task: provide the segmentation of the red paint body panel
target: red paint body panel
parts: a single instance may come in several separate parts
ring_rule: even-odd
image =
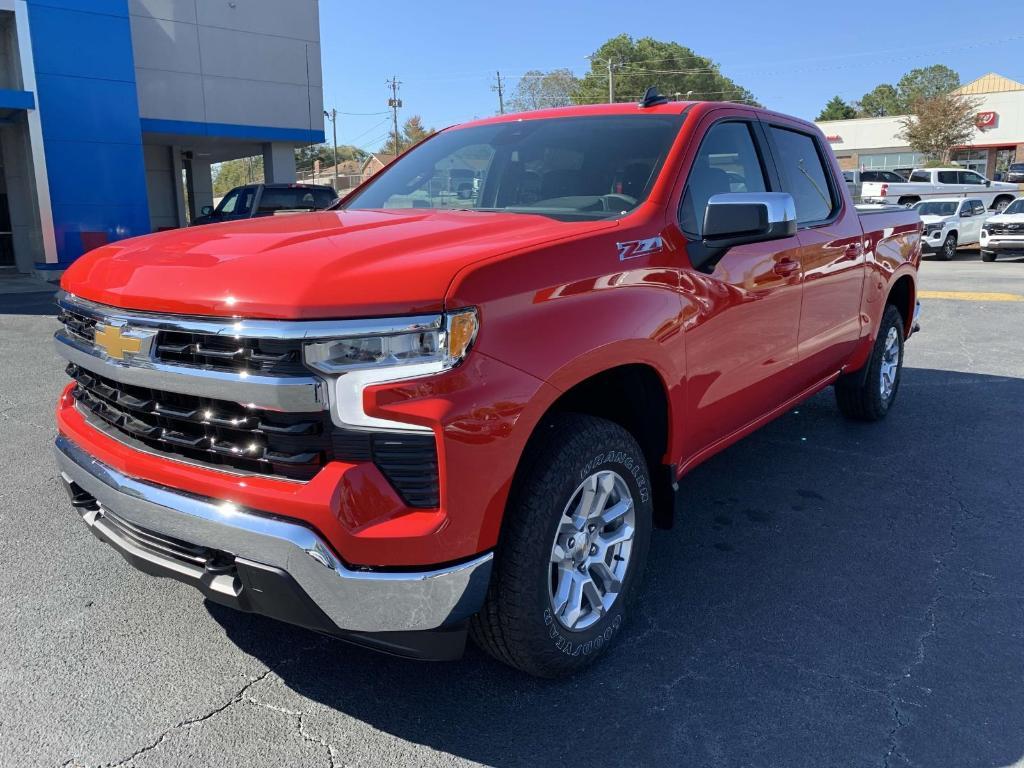
[[[539,420],[563,392],[597,373],[622,365],[647,365],[657,374],[668,398],[669,441],[663,460],[682,473],[867,360],[887,297],[897,279],[910,277],[908,317],[913,308],[921,231],[916,215],[900,211],[862,216],[854,209],[834,157],[831,162],[842,204],[833,220],[782,240],[732,247],[709,274],[693,269],[676,215],[690,165],[709,126],[722,118],[768,120],[816,133],[814,125],[736,105],[671,103],[651,111],[688,114],[647,201],[619,220],[569,224],[534,215],[425,210],[328,212],[259,219],[158,234],[101,247],[76,262],[63,277],[64,289],[102,304],[163,313],[286,319],[343,318],[410,314],[470,306],[478,308],[481,330],[464,364],[442,375],[369,387],[363,398],[367,415],[430,427],[438,440],[441,504],[438,510],[407,509],[373,464],[332,463],[307,483],[234,476],[138,452],[91,429],[65,397],[57,412],[59,429],[102,460],[132,476],[304,521],[319,530],[348,563],[372,566],[415,566],[459,560],[496,546],[510,486],[524,448]],[[544,111],[526,117],[636,113],[636,105],[617,104]],[[661,237],[662,247],[621,261],[619,243]],[[800,268],[781,275],[777,265],[788,258]],[[479,122],[515,120],[522,116],[504,116]]]

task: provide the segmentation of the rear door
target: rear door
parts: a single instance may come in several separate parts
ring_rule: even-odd
[[[840,369],[849,358],[861,335],[860,307],[865,273],[865,252],[860,220],[854,208],[848,207],[837,183],[838,171],[819,135],[798,124],[773,119],[765,124],[783,186],[795,199],[798,224],[799,254],[803,275],[803,292],[798,341],[798,376],[801,388],[808,387]]]
[[[797,354],[801,285],[798,238],[792,237],[774,241],[741,245],[729,249],[714,265],[683,270],[680,277],[686,340],[686,453],[689,458],[723,440],[793,397],[798,391],[792,377]],[[692,264],[701,262],[703,216],[709,198],[720,193],[779,191],[779,183],[765,145],[762,128],[751,113],[737,109],[721,109],[707,116],[696,133],[701,139],[691,161],[679,204],[677,225],[684,238],[683,246]]]

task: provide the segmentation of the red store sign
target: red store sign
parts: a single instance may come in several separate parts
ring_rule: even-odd
[[[976,124],[977,128],[983,131],[997,127],[998,122],[998,113],[994,111],[985,111],[977,114],[976,119]]]

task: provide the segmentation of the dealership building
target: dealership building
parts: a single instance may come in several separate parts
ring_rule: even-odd
[[[1005,172],[1011,162],[1024,162],[1024,84],[991,72],[960,88],[955,92],[976,99],[979,103],[975,134],[970,144],[953,150],[952,160],[959,165],[976,171],[991,179],[998,173]],[[825,134],[843,169],[908,171],[924,164],[924,156],[914,152],[899,135],[902,129],[900,116],[817,122]]]
[[[34,272],[52,279],[81,254],[104,243],[183,224],[212,200],[211,163],[262,154],[267,181],[295,181],[294,147],[324,141],[318,0],[0,0],[0,272]]]

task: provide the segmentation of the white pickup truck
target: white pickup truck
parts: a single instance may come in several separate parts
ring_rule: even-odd
[[[986,216],[986,209],[982,200],[977,197],[963,198],[949,197],[922,201],[912,207],[920,216],[922,223],[922,244],[924,253],[934,253],[942,260],[950,260],[956,255],[957,247],[976,244],[980,241],[982,227]]]
[[[911,206],[921,201],[943,197],[969,197],[981,199],[987,208],[1001,212],[1018,194],[1018,185],[1004,182],[994,182],[973,171],[960,168],[915,169],[911,174],[909,181],[901,183],[887,182],[865,182],[862,187],[861,196],[863,202],[895,204]]]

